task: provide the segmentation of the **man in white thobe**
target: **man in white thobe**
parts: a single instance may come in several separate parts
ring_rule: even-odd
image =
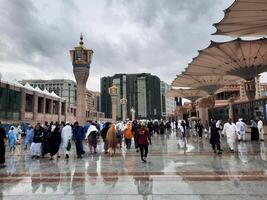
[[[264,141],[264,135],[263,122],[260,118],[257,124],[258,129],[260,138],[260,141]]]
[[[70,148],[69,143],[71,142],[72,134],[72,128],[69,123],[70,122],[66,122],[66,126],[62,129],[61,135],[62,141],[62,147],[64,150],[65,154],[65,158],[68,159],[69,157],[69,153],[70,149],[69,146]]]
[[[246,132],[246,125],[243,121],[242,119],[239,119],[237,123],[236,124],[237,131],[238,135],[238,141],[240,142],[241,140],[245,142],[246,142],[245,136]]]
[[[227,142],[229,146],[232,153],[234,152],[234,144],[236,137],[236,133],[237,131],[236,126],[232,121],[231,119],[228,119],[228,122],[224,124],[223,133],[227,138]]]

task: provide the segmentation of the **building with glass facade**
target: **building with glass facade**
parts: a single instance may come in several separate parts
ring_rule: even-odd
[[[111,118],[111,99],[108,92],[108,88],[114,85],[118,88],[117,107],[117,119],[122,119],[122,107],[120,104],[120,99],[125,98],[127,99],[127,107],[126,114],[127,118],[131,118],[131,109],[135,109],[135,117],[139,119],[145,118],[154,119],[161,119],[161,100],[160,83],[160,79],[156,76],[146,73],[142,73],[140,74],[116,74],[111,77],[101,77],[101,111],[105,113],[107,118]]]
[[[49,92],[44,85],[40,83],[36,85],[33,83],[30,84],[28,83],[24,85],[19,83],[11,84],[1,81],[0,82],[0,121],[13,123],[18,121],[23,122],[28,122],[33,123],[37,122],[54,121],[68,121],[72,122],[76,121],[76,106],[69,105],[68,99],[75,99],[75,97],[71,95],[63,98],[53,92]],[[100,105],[98,101],[100,100],[100,93],[94,92],[88,90],[86,97],[86,118],[89,120],[95,120],[104,119],[104,113],[98,112],[97,109],[99,109]],[[63,88],[62,93],[64,93],[64,83],[62,87]],[[70,94],[75,94],[75,91]],[[43,90],[40,88],[46,88]],[[75,81],[74,84],[75,87]]]
[[[172,116],[175,115],[176,106],[176,102],[174,97],[170,97],[165,95],[168,91],[170,91],[172,87],[168,84],[165,82],[161,81],[161,103],[162,117],[163,117],[167,118]]]

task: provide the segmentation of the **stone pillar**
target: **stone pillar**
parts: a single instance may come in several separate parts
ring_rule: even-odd
[[[51,99],[50,102],[50,111],[49,111],[52,116],[53,114],[53,99]]]
[[[133,108],[131,109],[132,117],[132,121],[136,120],[135,119],[135,109]]]
[[[120,102],[122,106],[122,121],[126,122],[124,121],[126,121],[126,115],[127,117],[126,111],[127,99],[123,98],[120,100]]]
[[[39,120],[37,119],[38,113],[38,96],[36,92],[34,92],[33,96],[34,100],[33,105],[33,120],[35,121]]]
[[[261,98],[261,94],[260,81],[260,75],[259,75],[255,77],[255,88],[256,90],[255,95],[255,99],[257,99]]]
[[[209,121],[208,109],[210,108],[206,107],[198,107],[197,110],[199,114],[199,117],[203,123],[204,122],[207,121],[205,120]]]
[[[58,121],[60,124],[61,120],[61,116],[62,108],[62,104],[61,99],[59,99],[58,104]]]
[[[123,107],[123,117],[122,118],[125,123],[126,119],[126,105],[121,106]]]
[[[43,118],[45,121],[46,115],[46,98],[44,95],[43,106]]]
[[[113,86],[109,88],[109,95],[111,96],[112,110],[112,121],[114,121],[114,123],[117,119],[117,101],[118,89],[114,84]]]
[[[246,90],[245,89],[244,83],[243,81],[240,85],[240,100],[247,100]]]
[[[82,125],[85,124],[86,120],[86,83],[84,80],[85,83],[79,83],[81,82],[77,80],[79,78],[76,78],[77,81],[77,101],[76,116],[77,120],[81,126]],[[83,75],[86,76],[87,76],[87,78],[85,77],[82,79],[86,79],[86,82],[88,77],[89,75],[89,72],[88,75],[88,76],[86,74]]]
[[[250,80],[246,80],[244,83],[246,94],[247,99],[251,100],[254,99],[255,99],[256,93],[256,85],[255,78],[254,78]]]
[[[117,119],[117,96],[111,96],[112,108],[112,120],[114,123]]]
[[[64,106],[65,112],[64,111],[65,115],[65,123],[67,120],[67,110],[68,104],[67,106],[66,100],[64,105],[66,106]]]
[[[229,112],[228,110],[229,115],[228,113],[230,119],[234,120],[234,114],[233,109],[233,105],[230,101],[229,104]]]
[[[214,107],[215,105],[215,100],[213,96],[208,96],[210,97],[199,99],[201,100],[197,101],[197,111],[199,112],[199,116],[202,122],[205,122],[207,119],[209,122],[209,112],[208,114],[209,109]]]
[[[21,102],[20,115],[20,119],[21,121],[25,120],[25,114],[26,100],[26,95],[25,88],[21,88],[21,100],[20,104]]]

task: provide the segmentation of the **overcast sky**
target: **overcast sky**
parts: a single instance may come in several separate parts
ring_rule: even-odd
[[[91,64],[90,75],[87,88],[98,91],[100,87],[100,77],[120,73],[134,73],[147,72],[159,76],[161,80],[171,83],[177,74],[183,71],[192,58],[197,55],[197,51],[208,46],[211,39],[217,41],[228,40],[232,39],[221,36],[210,36],[216,29],[211,25],[221,20],[224,16],[223,12],[234,0],[85,0],[37,0],[33,1],[27,0],[0,0],[0,70],[5,80],[11,81],[25,79],[34,79],[38,78],[47,79],[57,78],[74,79],[71,62],[69,56],[69,50],[78,45],[80,32],[83,32],[86,47],[94,50],[93,60]]]

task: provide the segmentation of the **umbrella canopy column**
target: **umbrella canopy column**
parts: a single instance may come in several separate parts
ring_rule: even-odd
[[[202,122],[209,121],[209,117],[208,112],[209,109],[214,107],[215,103],[215,100],[213,96],[210,96],[206,98],[203,98],[197,101],[196,105],[196,109],[199,114],[198,114],[200,119]]]

